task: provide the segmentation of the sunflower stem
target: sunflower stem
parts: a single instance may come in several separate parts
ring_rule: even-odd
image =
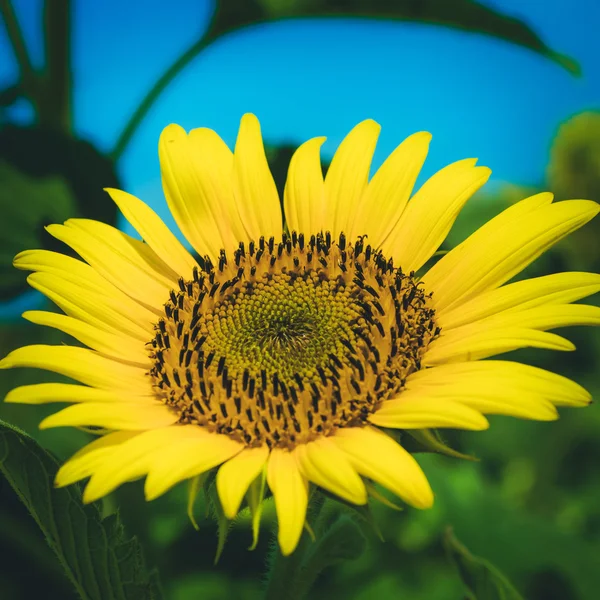
[[[301,541],[295,552],[289,556],[283,556],[277,546],[274,549],[271,557],[266,590],[265,589],[264,600],[280,600],[284,598],[291,600],[301,600],[305,596],[297,595],[294,583],[298,575],[299,568],[302,562],[303,546],[306,542],[307,535],[305,532]]]
[[[354,560],[360,557],[366,548],[366,539],[356,521],[346,512],[340,512],[338,502],[328,502],[324,510],[325,498],[321,493],[315,491],[309,505],[308,520],[313,523],[315,539],[305,531],[295,552],[289,557],[282,556],[278,548],[274,549],[271,558],[265,600],[301,600],[310,597],[310,591],[320,574],[328,567],[346,560]]]
[[[301,600],[305,597],[303,591],[301,596],[296,593],[296,582],[301,576],[301,569],[302,563],[312,543],[309,533],[305,530],[295,551],[289,556],[283,556],[276,541],[274,542],[272,551],[269,560],[269,566],[266,579],[267,583],[263,600],[280,600],[284,598],[291,600]],[[319,516],[325,500],[322,494],[314,492],[311,497],[307,511],[307,519],[314,523]]]
[[[71,133],[72,76],[71,65],[71,23],[72,9],[70,0],[46,0],[44,7],[44,38],[46,62],[44,76],[44,101],[40,108],[40,113],[39,117],[42,124],[67,134]]]
[[[11,0],[0,0],[0,14],[14,55],[19,68],[21,80],[17,85],[20,92],[25,90],[26,94],[31,99],[37,111],[38,106],[37,87],[37,77],[27,50],[23,34],[12,4]]]
[[[296,597],[300,599],[307,597],[318,576],[328,567],[346,560],[354,560],[360,557],[366,548],[366,540],[355,520],[346,514],[341,514],[305,553],[299,571],[299,575],[294,583]]]

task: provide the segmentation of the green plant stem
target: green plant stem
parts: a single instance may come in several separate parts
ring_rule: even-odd
[[[220,13],[222,3],[217,2],[215,12],[212,17],[206,33],[173,62],[154,84],[132,115],[119,136],[109,156],[116,162],[123,153],[131,140],[135,132],[147,114],[161,94],[182,70],[198,55],[215,41],[228,34],[243,28],[248,25],[256,25],[268,21],[259,7],[260,14],[253,14],[249,19],[245,10],[239,11],[234,11],[237,17],[241,15],[241,20],[234,24],[229,24]],[[249,2],[246,7],[251,6],[250,13],[256,8]]]
[[[307,536],[304,532],[303,539],[296,550],[292,555],[285,557],[281,555],[279,549],[277,549],[270,568],[268,585],[264,595],[264,600],[302,600],[303,596],[295,594],[298,589],[294,584],[300,568],[305,549],[301,545],[305,545]]]
[[[312,540],[305,532],[296,551],[290,556],[284,558],[276,547],[271,558],[265,600],[302,600],[310,597],[310,592],[318,577],[326,568],[347,560],[355,560],[361,556],[366,547],[366,539],[356,519],[356,515],[352,516],[346,511],[340,511],[338,503],[331,503],[323,510],[325,499],[323,494],[318,491],[313,494],[307,515],[313,526],[316,539]]]
[[[155,102],[169,84],[189,62],[207,46],[213,41],[205,38],[194,44],[171,65],[161,76],[156,82],[133,113],[119,137],[110,155],[114,161],[118,160],[125,150],[134,134],[137,129]]]
[[[303,596],[296,593],[300,589],[294,584],[300,574],[303,561],[312,543],[310,536],[304,531],[297,548],[290,556],[283,556],[280,551],[276,540],[269,561],[269,567],[267,579],[267,585],[264,595],[264,600],[302,600]],[[318,517],[324,503],[323,495],[314,492],[309,503],[307,515],[313,523]]]
[[[327,568],[345,560],[355,560],[364,552],[366,545],[366,540],[360,531],[358,525],[347,515],[341,515],[331,525],[307,551],[300,568],[300,574],[295,583],[295,592],[298,598],[308,598],[310,591],[320,574]]]
[[[44,76],[44,102],[40,104],[40,123],[65,133],[70,133],[72,128],[71,108],[72,80],[70,50],[71,52],[71,4],[70,0],[46,0],[44,6],[44,37],[46,62]]]
[[[32,96],[32,100],[37,108],[37,103],[34,98],[36,90],[36,75],[26,48],[24,38],[15,13],[14,9],[10,0],[0,0],[0,11],[15,58],[19,67],[22,82],[27,94]]]

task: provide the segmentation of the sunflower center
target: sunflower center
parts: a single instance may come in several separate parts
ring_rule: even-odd
[[[158,396],[179,412],[181,423],[195,423],[252,445],[264,444],[291,448],[341,427],[363,425],[381,402],[401,392],[407,376],[420,367],[420,357],[429,343],[439,332],[422,286],[359,238],[350,244],[342,233],[335,242],[328,233],[306,239],[294,232],[277,243],[273,238],[240,246],[230,258],[223,251],[216,266],[205,256],[191,281],[179,280],[179,289],[172,291],[163,316],[158,322],[150,350],[154,365],[150,373]]]

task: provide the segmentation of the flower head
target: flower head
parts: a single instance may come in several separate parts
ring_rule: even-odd
[[[412,189],[427,154],[430,134],[419,132],[401,143],[369,181],[369,170],[380,126],[370,120],[358,124],[342,142],[324,179],[318,154],[324,138],[311,139],[298,149],[291,162],[283,200],[285,219],[267,163],[257,118],[244,115],[233,154],[213,130],[199,128],[187,134],[175,124],[164,129],[159,145],[164,191],[175,220],[197,255],[189,253],[149,207],[124,191],[107,191],[144,241],[138,241],[103,223],[79,219],[48,227],[50,233],[76,251],[83,261],[45,250],[24,251],[15,258],[16,267],[34,271],[28,281],[67,313],[26,312],[25,319],[65,331],[89,347],[31,346],[15,350],[0,363],[2,367],[30,366],[56,371],[83,384],[49,383],[19,387],[5,400],[24,403],[69,402],[74,404],[46,418],[40,426],[94,426],[109,430],[70,459],[57,474],[58,486],[89,478],[83,499],[96,500],[126,481],[146,476],[145,493],[152,500],[179,482],[217,468],[216,485],[226,517],[234,518],[249,490],[263,489],[264,478],[275,499],[281,551],[292,553],[303,530],[310,486],[318,486],[353,504],[366,504],[370,480],[381,484],[415,507],[428,508],[434,494],[415,459],[383,430],[446,427],[480,430],[489,426],[484,414],[503,414],[542,420],[556,419],[559,405],[584,406],[590,395],[576,383],[544,370],[505,360],[480,360],[524,346],[573,351],[572,343],[546,330],[566,325],[600,323],[600,308],[570,303],[600,290],[600,276],[586,273],[562,273],[503,285],[553,244],[591,219],[599,205],[582,199],[552,204],[552,194],[542,193],[523,200],[497,216],[422,274],[416,275],[438,250],[463,205],[491,174],[470,158],[451,164],[430,178],[410,199]]]

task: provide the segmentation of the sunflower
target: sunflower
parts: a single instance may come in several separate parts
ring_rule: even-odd
[[[258,120],[250,113],[242,118],[234,152],[209,128],[186,131],[170,124],[160,136],[159,151],[164,193],[178,227],[196,252],[193,256],[145,203],[121,190],[106,190],[143,241],[97,221],[76,218],[47,228],[50,234],[72,248],[83,260],[44,250],[28,250],[16,256],[15,267],[33,271],[28,281],[66,313],[30,311],[23,315],[29,321],[61,330],[88,347],[31,345],[11,352],[0,367],[36,367],[60,373],[81,383],[45,383],[15,388],[5,401],[32,404],[51,402],[73,403],[42,421],[40,427],[99,427],[104,434],[75,454],[59,471],[55,483],[61,487],[89,477],[83,500],[93,502],[125,482],[146,476],[145,495],[151,501],[179,482],[216,470],[216,487],[225,516],[233,520],[245,500],[256,509],[268,484],[275,501],[280,549],[284,555],[294,551],[304,527],[309,494],[316,486],[354,505],[365,505],[377,482],[417,509],[431,507],[434,495],[418,463],[385,430],[442,427],[482,430],[488,427],[487,413],[542,420],[557,419],[556,406],[585,406],[591,396],[578,384],[551,372],[507,360],[481,360],[526,346],[570,352],[574,344],[546,330],[568,325],[600,323],[600,308],[571,303],[600,290],[600,275],[585,273],[561,273],[505,284],[553,244],[597,215],[598,204],[584,199],[553,203],[551,193],[536,194],[506,209],[421,274],[439,248],[464,204],[487,180],[491,171],[466,158],[441,169],[409,198],[429,148],[430,134],[418,132],[399,145],[369,181],[371,162],[380,126],[370,119],[358,124],[339,145],[324,179],[320,162],[321,137],[301,144],[291,161],[283,198],[285,225],[278,193],[267,163]]]

